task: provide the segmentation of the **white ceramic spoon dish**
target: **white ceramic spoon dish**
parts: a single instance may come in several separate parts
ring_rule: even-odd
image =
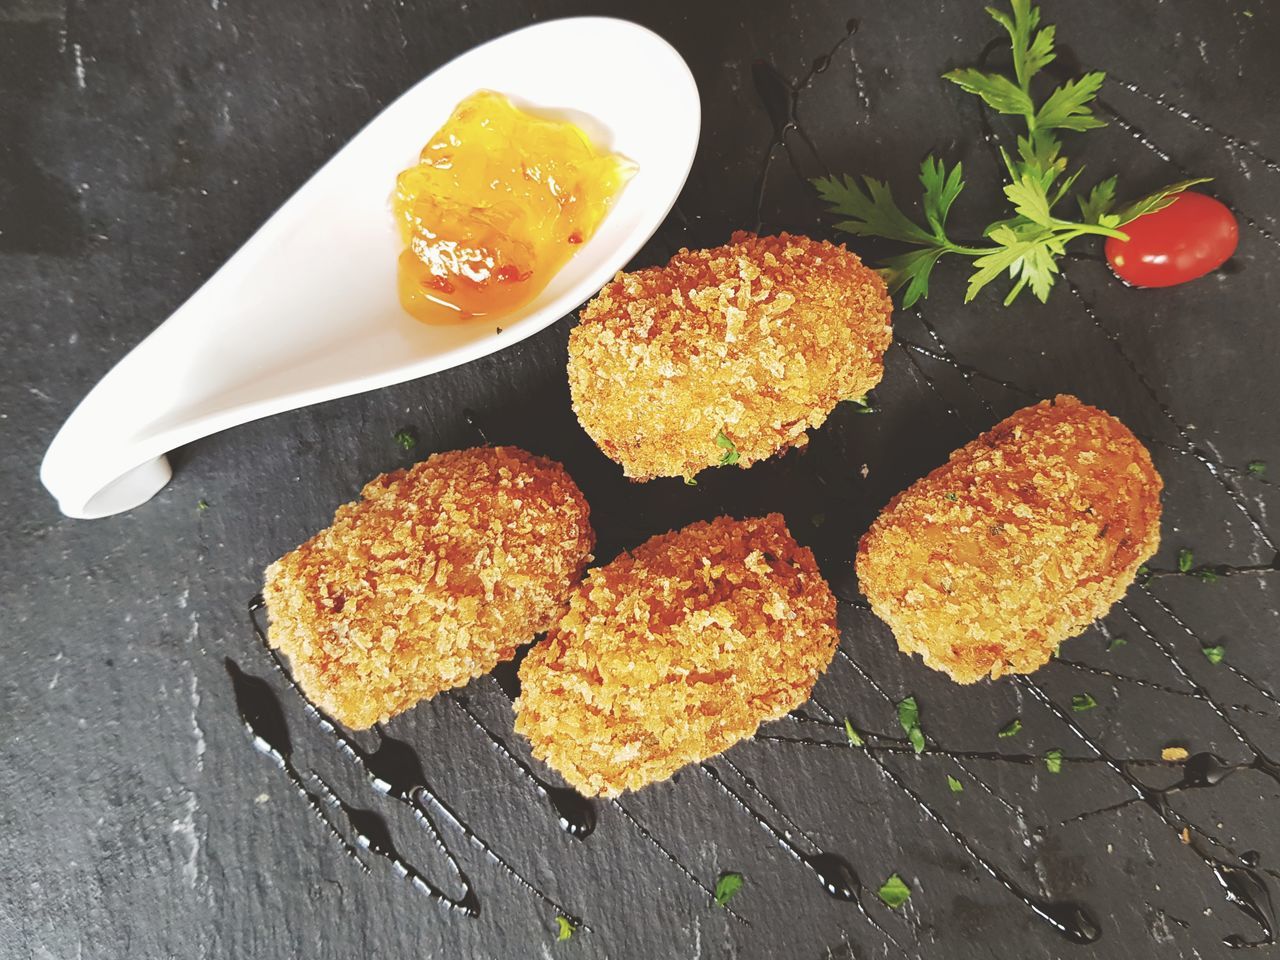
[[[699,141],[700,105],[694,80],[680,55],[655,33],[626,21],[586,16],[535,25],[488,42],[441,67],[392,103],[308,181],[209,281],[100,381],[70,416],[46,452],[40,478],[69,517],[96,518],[128,510],[148,500],[171,479],[166,452],[214,432],[287,410],[416,378],[485,356],[536,333],[580,305],[633,257],[666,217],[686,179]],[[582,124],[599,147],[622,153],[639,166],[599,229],[533,301],[513,312],[454,326],[426,326],[404,312],[397,299],[396,263],[401,244],[388,201],[398,172],[416,161],[419,151],[461,100],[481,88],[505,93],[520,105],[566,116]]]

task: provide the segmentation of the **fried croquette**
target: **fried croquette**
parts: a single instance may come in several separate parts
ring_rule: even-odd
[[[446,689],[460,686],[513,656],[516,648],[555,623],[567,608],[570,590],[581,578],[594,546],[588,504],[562,465],[512,447],[485,447],[437,454],[411,468],[382,475],[364,486],[361,500],[339,507],[332,525],[266,568],[263,593],[270,618],[269,643],[289,656],[295,678],[318,706],[349,727],[360,729],[385,720]]]
[[[533,753],[586,795],[614,796],[669,777],[682,766],[711,757],[754,733],[762,722],[780,717],[804,702],[832,658],[838,642],[835,600],[809,549],[796,544],[779,514],[754,519],[721,518],[658,536],[590,573],[572,594],[568,612],[523,661],[515,729],[531,741]]]
[[[700,471],[730,460],[744,468],[807,441],[806,429],[819,427],[840,401],[862,397],[882,379],[884,353],[891,341],[891,302],[882,279],[843,246],[785,234],[763,237],[737,231],[728,245],[706,250],[680,250],[665,267],[618,274],[581,312],[581,323],[570,334],[568,372],[574,411],[583,427],[606,455],[622,465],[625,475],[641,481],[663,476],[692,477]]]
[[[986,676],[1032,672],[1050,659],[1061,642],[1079,633],[1121,598],[1139,568],[1158,548],[1161,480],[1144,445],[1115,417],[1063,394],[1017,412],[951,455],[949,461],[893,498],[861,540],[856,561],[861,587],[876,614],[891,626],[901,651],[920,654],[925,664],[967,684]]]

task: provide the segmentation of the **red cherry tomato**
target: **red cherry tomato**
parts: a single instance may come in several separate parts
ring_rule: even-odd
[[[1119,228],[1131,238],[1127,242],[1109,237],[1105,244],[1105,253],[1112,270],[1122,280],[1136,287],[1164,287],[1180,284],[1200,277],[1221,266],[1236,250],[1238,239],[1238,226],[1232,213],[1223,203],[1203,194],[1185,191],[1168,206],[1139,218]]]

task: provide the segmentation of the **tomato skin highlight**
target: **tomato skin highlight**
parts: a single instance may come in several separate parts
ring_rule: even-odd
[[[1105,242],[1105,254],[1112,271],[1124,282],[1137,287],[1153,288],[1177,285],[1200,277],[1220,267],[1235,252],[1238,241],[1238,225],[1231,211],[1218,200],[1200,193],[1184,192],[1165,208],[1138,218],[1119,228],[1131,238],[1126,242],[1110,237]]]

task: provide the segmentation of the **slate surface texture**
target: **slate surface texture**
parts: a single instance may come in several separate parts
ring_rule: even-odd
[[[1271,565],[1280,497],[1245,465],[1262,459],[1280,476],[1279,252],[1280,6],[1258,0],[1048,3],[1044,12],[1080,65],[1113,72],[1103,92],[1110,127],[1069,142],[1091,177],[1118,170],[1128,195],[1197,173],[1241,214],[1241,245],[1229,268],[1183,288],[1145,292],[1121,287],[1097,261],[1076,260],[1046,306],[987,294],[962,307],[964,270],[944,263],[923,311],[899,314],[875,415],[839,409],[804,451],[743,471],[633,486],[591,444],[570,413],[563,363],[572,316],[510,350],[436,377],[255,422],[176,452],[174,481],[153,501],[126,515],[86,523],[61,517],[35,477],[53,432],[97,379],[209,276],[296,187],[398,92],[470,45],[532,22],[577,13],[609,13],[649,24],[684,53],[702,90],[705,132],[680,207],[636,262],[658,263],[679,246],[721,243],[735,227],[831,234],[805,178],[832,169],[886,177],[903,197],[914,196],[914,167],[931,148],[964,159],[972,183],[954,212],[959,226],[980,227],[996,201],[997,167],[981,137],[977,102],[937,77],[976,58],[997,29],[974,2],[651,3],[175,0],[165,3],[0,0],[0,722],[0,955],[16,958],[687,957],[1180,958],[1228,956],[1223,938],[1266,939],[1267,911],[1254,918],[1225,900],[1221,882],[1272,884],[1280,859],[1276,781],[1261,762],[1168,802],[1214,837],[1224,864],[1257,850],[1255,873],[1214,871],[1060,718],[1011,681],[960,688],[897,652],[884,625],[852,605],[841,610],[844,652],[816,688],[819,700],[867,730],[899,735],[892,701],[914,693],[932,741],[949,751],[1006,751],[1027,763],[748,741],[727,756],[779,808],[775,810],[722,760],[712,764],[747,801],[804,847],[840,853],[861,877],[864,909],[826,896],[811,874],[697,768],[624,800],[625,810],[680,862],[676,867],[617,807],[600,805],[598,830],[584,842],[566,836],[518,770],[445,701],[421,706],[391,727],[420,751],[434,788],[507,859],[592,926],[557,944],[555,915],[446,824],[442,829],[482,900],[479,920],[444,914],[376,858],[365,875],[332,840],[240,725],[222,659],[229,656],[282,692],[300,770],[320,769],[348,799],[384,812],[400,848],[429,874],[448,880],[444,862],[406,811],[375,795],[290,695],[255,642],[244,612],[265,564],[315,531],[371,476],[431,452],[475,443],[465,408],[492,438],[564,460],[594,507],[603,557],[695,518],[780,510],[846,593],[855,540],[891,495],[1028,399],[1070,391],[1113,412],[1149,440],[1166,484],[1161,570],[1189,547],[1198,564]],[[1099,706],[1069,718],[1112,755],[1150,760],[1174,742],[1237,763],[1280,752],[1276,577],[1247,573],[1210,582],[1180,575],[1153,579],[1034,678],[1056,705],[1087,691]],[[913,792],[1018,888],[1086,905],[1102,932],[1094,946],[1071,945],[985,871],[947,829],[921,812]],[[757,88],[763,60],[794,80],[838,48],[797,100],[800,128],[777,131]],[[508,707],[490,680],[467,690],[474,710],[520,754]],[[737,922],[704,893],[726,869],[745,875]],[[873,893],[895,871],[914,891],[907,906],[889,911]],[[1147,783],[1168,784],[1181,774],[1157,764],[1130,768]],[[841,737],[785,719],[768,733]],[[1038,758],[1056,747],[1069,758],[1056,776]],[[405,426],[419,437],[410,455],[392,437]],[[1215,667],[1199,650],[1219,643],[1228,659]],[[1016,715],[1025,725],[1017,739],[995,736]]]

